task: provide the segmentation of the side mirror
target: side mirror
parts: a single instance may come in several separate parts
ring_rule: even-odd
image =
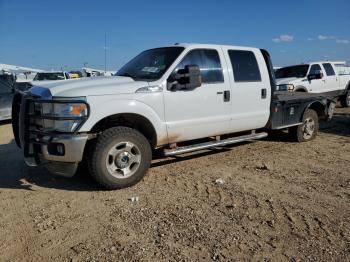
[[[321,79],[323,78],[323,74],[322,71],[316,71],[315,73],[311,74],[309,74],[307,78],[308,78],[309,81],[314,80]]]
[[[167,87],[168,90],[180,90],[182,89],[191,90],[201,86],[202,82],[202,79],[200,70],[198,65],[186,65],[184,69],[179,69],[176,73],[171,75],[168,80]]]

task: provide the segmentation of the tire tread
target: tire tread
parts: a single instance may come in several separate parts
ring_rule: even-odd
[[[91,153],[88,160],[88,166],[91,176],[100,184],[107,189],[119,189],[132,186],[141,180],[149,168],[152,157],[152,152],[150,144],[146,138],[138,131],[134,129],[127,127],[121,126],[110,128],[101,133],[97,139],[95,148]],[[103,165],[105,163],[100,163],[104,151],[113,138],[117,138],[120,137],[131,137],[140,142],[142,147],[144,147],[146,154],[142,156],[145,160],[141,161],[140,169],[144,170],[143,174],[134,175],[129,178],[127,178],[123,181],[115,178],[113,183],[110,178],[109,180],[107,175],[101,172],[101,164]],[[140,173],[138,169],[137,173]]]

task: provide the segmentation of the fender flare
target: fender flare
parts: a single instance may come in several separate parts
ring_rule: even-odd
[[[319,120],[323,120],[332,118],[335,107],[335,103],[332,101],[326,98],[320,101],[314,101],[308,104],[305,108],[302,114],[300,121],[303,121],[304,117],[305,114],[308,109],[312,109],[312,110],[316,111],[317,114],[319,118]]]

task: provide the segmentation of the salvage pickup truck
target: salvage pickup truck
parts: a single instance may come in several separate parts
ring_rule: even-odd
[[[343,107],[350,107],[350,74],[340,74],[337,68],[337,62],[332,62],[326,61],[324,62],[315,62],[281,68],[276,71],[275,74],[277,85],[277,89],[283,91],[309,92],[312,93],[322,93],[329,96],[339,98],[340,102]]]
[[[13,101],[13,128],[17,144],[23,149],[26,163],[31,166],[45,165],[51,172],[69,177],[74,175],[79,163],[86,163],[89,171],[98,183],[109,189],[122,188],[133,185],[142,179],[150,166],[153,151],[163,152],[164,156],[169,156],[263,138],[268,135],[268,130],[289,129],[290,135],[300,142],[312,140],[317,134],[320,120],[326,120],[332,118],[335,102],[321,95],[284,92],[276,92],[273,70],[268,52],[261,49],[247,47],[195,44],[176,44],[171,46],[152,49],[144,51],[129,62],[117,72],[116,76],[111,77],[70,80],[32,87],[28,92],[16,94]]]

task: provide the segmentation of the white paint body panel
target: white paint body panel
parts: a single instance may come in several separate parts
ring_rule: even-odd
[[[185,50],[159,80],[152,82],[136,81],[127,77],[104,77],[80,79],[49,83],[41,86],[49,89],[53,97],[64,97],[68,98],[77,97],[85,97],[90,107],[90,116],[79,131],[88,132],[101,120],[106,117],[118,114],[131,113],[143,116],[151,122],[157,134],[157,147],[170,143],[202,138],[210,136],[263,128],[269,119],[270,111],[271,90],[267,67],[260,50],[255,48],[230,46],[187,44],[182,44]],[[177,91],[173,92],[166,89],[167,79],[186,53],[193,49],[215,49],[219,52],[224,78],[224,83],[205,84],[191,91]],[[241,83],[235,83],[232,71],[231,63],[227,54],[227,49],[252,51],[255,55],[260,69],[261,77],[261,82]],[[153,87],[157,87],[157,91],[141,93],[135,92],[141,88]],[[216,94],[226,90],[230,91],[230,102],[224,102],[223,94]],[[265,99],[261,98],[261,89],[266,89],[267,95]]]
[[[245,48],[225,46],[222,48],[227,62],[228,74],[232,88],[231,97],[232,104],[231,117],[230,132],[236,132],[260,128],[265,126],[270,116],[270,111],[271,91],[269,74],[264,59],[260,50],[255,48]],[[233,71],[228,53],[228,50],[242,50],[251,51],[254,53],[257,60],[261,77],[261,82],[235,82],[233,74]],[[262,99],[261,95],[262,89],[266,89],[266,98]]]
[[[224,90],[231,91],[231,88],[225,60],[220,47],[208,45],[204,46],[194,45],[185,50],[173,64],[169,71],[171,73],[181,61],[191,50],[200,49],[215,49],[218,53],[223,71],[224,83],[203,83],[202,86],[192,90],[185,90],[171,91],[164,89],[164,94],[166,123],[168,130],[169,142],[171,143],[199,138],[229,133],[231,120],[232,106],[232,100],[224,103],[223,94]]]

